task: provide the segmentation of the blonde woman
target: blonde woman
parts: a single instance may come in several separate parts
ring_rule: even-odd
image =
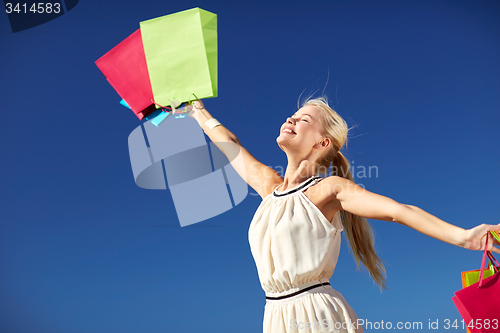
[[[355,313],[340,293],[336,291],[329,285],[339,254],[341,237],[339,233],[344,230],[357,265],[362,262],[380,288],[385,287],[385,268],[375,251],[372,230],[366,218],[395,222],[406,225],[422,233],[451,244],[473,250],[482,250],[488,236],[490,250],[500,254],[500,249],[491,246],[500,244],[489,235],[488,230],[500,231],[500,225],[481,225],[468,230],[447,223],[417,207],[399,203],[387,197],[370,192],[355,184],[349,170],[349,163],[340,150],[347,140],[348,128],[345,122],[328,104],[324,97],[309,100],[281,126],[277,143],[287,156],[288,164],[283,179],[276,171],[256,160],[241,144],[235,135],[213,118],[200,101],[195,101],[190,116],[196,119],[209,138],[226,154],[237,172],[263,199],[252,220],[249,229],[249,240],[261,284],[266,294],[266,301],[263,327],[265,333],[306,332],[340,332],[359,333],[364,331]],[[331,165],[332,176],[324,178],[318,177],[319,173],[324,173]]]

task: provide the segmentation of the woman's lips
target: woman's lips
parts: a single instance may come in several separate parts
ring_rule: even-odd
[[[284,133],[293,134],[297,134],[290,128],[286,127],[281,131]]]

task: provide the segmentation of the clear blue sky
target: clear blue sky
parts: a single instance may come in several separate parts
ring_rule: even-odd
[[[483,223],[499,223],[500,144],[500,4],[496,1],[144,1],[110,1],[82,0],[72,11],[46,24],[13,35],[6,14],[0,14],[1,177],[0,244],[0,331],[37,333],[122,332],[261,332],[265,300],[247,240],[248,226],[261,198],[250,194],[240,205],[221,215],[189,227],[180,228],[169,191],[140,189],[134,182],[127,149],[128,134],[141,123],[132,113],[118,104],[120,99],[93,62],[138,28],[140,21],[199,6],[218,15],[219,57],[219,97],[205,101],[207,107],[261,162],[274,167],[286,167],[286,158],[274,141],[284,120],[296,111],[298,95],[322,91],[329,76],[325,91],[335,108],[353,128],[345,154],[356,167],[377,166],[379,176],[355,179],[369,190],[419,207],[451,223],[467,228]],[[370,220],[376,232],[376,247],[387,268],[389,289],[381,294],[365,270],[358,272],[344,241],[331,286],[343,294],[360,318],[375,322],[427,322],[460,319],[450,297],[461,287],[460,271],[479,268],[482,253],[469,251],[436,241],[402,225]]]

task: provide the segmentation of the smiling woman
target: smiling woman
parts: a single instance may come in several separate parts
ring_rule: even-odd
[[[340,332],[359,333],[364,331],[356,314],[341,294],[330,286],[329,280],[333,275],[340,251],[341,231],[344,231],[357,264],[363,263],[380,289],[385,288],[385,268],[375,251],[373,233],[367,218],[395,222],[406,225],[422,233],[451,244],[474,250],[482,249],[491,229],[500,231],[500,225],[480,225],[468,231],[445,222],[415,206],[402,204],[387,197],[370,192],[354,182],[348,161],[340,151],[347,139],[348,127],[342,117],[329,107],[326,98],[316,98],[308,101],[281,126],[280,134],[276,140],[279,146],[287,154],[288,164],[283,178],[278,172],[256,160],[241,144],[235,135],[213,118],[204,107],[202,101],[195,101],[191,117],[195,118],[208,136],[228,157],[236,171],[263,199],[250,224],[248,233],[251,251],[255,261],[261,285],[266,294],[266,300],[263,329],[265,333],[308,332]],[[500,245],[496,240],[490,239],[490,248],[494,253],[500,251],[491,244]],[[331,168],[333,174],[325,178],[318,176]],[[239,152],[235,159],[234,147]]]

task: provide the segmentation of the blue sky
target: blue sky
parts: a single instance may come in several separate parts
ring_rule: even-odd
[[[483,223],[499,224],[500,209],[498,204],[500,123],[500,5],[495,1],[175,1],[108,1],[82,0],[73,10],[53,21],[13,35],[6,14],[0,14],[1,132],[0,289],[0,332],[260,332],[265,301],[248,243],[247,229],[260,200],[254,192],[232,210],[203,222],[181,229],[169,191],[140,189],[134,182],[127,147],[128,134],[141,123],[132,113],[118,104],[120,99],[93,62],[138,28],[140,21],[196,7],[218,14],[219,60],[219,97],[205,101],[207,109],[239,138],[243,145],[263,163],[278,168],[286,166],[286,158],[275,142],[282,121],[295,112],[299,95],[325,91],[337,111],[353,126],[345,154],[355,167],[377,166],[379,176],[355,179],[371,191],[423,209],[448,222],[467,228]],[[387,267],[389,289],[381,294],[365,270],[358,271],[344,241],[331,285],[345,296],[360,318],[375,322],[422,322],[425,332],[430,319],[444,329],[445,319],[460,319],[450,297],[461,287],[460,271],[479,268],[482,253],[469,251],[434,240],[402,225],[371,220],[376,234],[376,249]]]

